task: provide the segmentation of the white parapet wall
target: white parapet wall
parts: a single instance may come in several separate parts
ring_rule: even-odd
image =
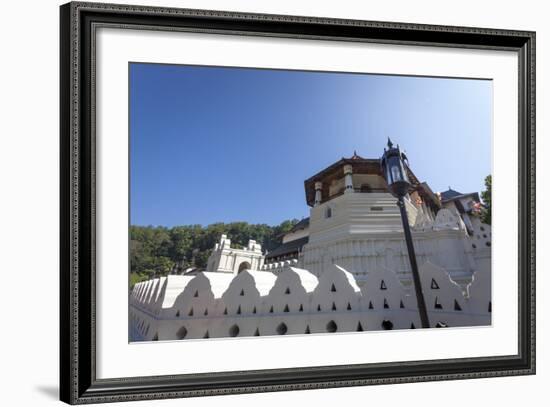
[[[383,267],[370,271],[360,286],[354,273],[339,265],[334,264],[319,276],[307,270],[288,265],[275,274],[268,271],[244,270],[239,273],[201,272],[192,276],[171,276],[154,279],[136,284],[130,294],[130,341],[199,339],[222,337],[322,333],[391,329],[407,329],[420,327],[416,299],[411,286],[406,286],[394,271]],[[478,269],[467,288],[453,281],[445,269],[426,261],[419,266],[431,327],[452,327],[490,325],[492,307],[490,294],[491,278],[490,268]]]

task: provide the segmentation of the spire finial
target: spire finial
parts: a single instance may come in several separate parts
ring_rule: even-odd
[[[388,140],[387,145],[389,149],[393,148],[393,143],[392,143],[390,138],[388,136]]]

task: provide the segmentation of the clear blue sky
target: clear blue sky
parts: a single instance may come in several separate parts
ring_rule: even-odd
[[[411,168],[421,181],[426,181],[435,192],[446,190],[449,186],[461,192],[478,192],[483,189],[483,179],[491,172],[492,82],[488,80],[474,80],[315,72],[146,64],[133,64],[130,68],[130,205],[132,224],[167,226],[239,221],[254,223],[278,224],[283,220],[308,216],[309,211],[305,201],[304,180],[343,157],[350,157],[354,151],[366,158],[380,158],[388,136],[407,152]]]

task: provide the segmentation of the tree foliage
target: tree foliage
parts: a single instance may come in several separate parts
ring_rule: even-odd
[[[176,265],[181,268],[196,267],[202,269],[206,267],[207,260],[214,246],[219,241],[221,234],[226,234],[231,241],[233,247],[238,248],[246,246],[250,238],[261,244],[264,252],[272,250],[281,244],[282,235],[288,232],[298,221],[297,219],[287,220],[276,226],[270,226],[266,224],[250,224],[246,222],[217,223],[206,226],[196,225],[175,226],[171,228],[147,226],[130,226],[130,280],[131,286],[138,282],[157,276],[167,275]]]
[[[484,209],[482,211],[481,218],[482,222],[491,225],[491,200],[492,176],[488,175],[485,179],[485,185],[486,189],[481,192],[481,197],[483,201],[484,205]]]

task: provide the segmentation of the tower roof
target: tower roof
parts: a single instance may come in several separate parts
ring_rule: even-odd
[[[354,154],[348,158],[343,157],[338,161],[332,164],[306,180],[304,182],[306,197],[306,201],[309,206],[313,206],[315,199],[315,182],[323,182],[323,197],[327,197],[329,193],[325,190],[332,181],[336,179],[340,179],[344,177],[344,165],[352,165],[354,174],[367,174],[383,176],[379,158],[364,158],[360,156],[354,150]],[[421,183],[410,169],[406,167],[408,178],[415,189]],[[384,188],[383,192],[388,192],[387,188]]]
[[[275,249],[267,254],[265,258],[269,261],[270,260],[282,256],[296,253],[296,254],[300,252],[303,246],[308,243],[309,237],[307,236],[302,238],[290,241],[291,242],[284,243],[279,246]]]
[[[463,195],[462,193],[452,189],[449,187],[450,188],[446,191],[440,193],[441,195],[441,199],[443,200],[447,200]]]
[[[442,203],[443,202],[447,202],[459,199],[471,197],[473,199],[477,201],[480,201],[478,192],[466,193],[462,193],[452,189],[449,187],[450,188],[446,191],[440,193]]]

